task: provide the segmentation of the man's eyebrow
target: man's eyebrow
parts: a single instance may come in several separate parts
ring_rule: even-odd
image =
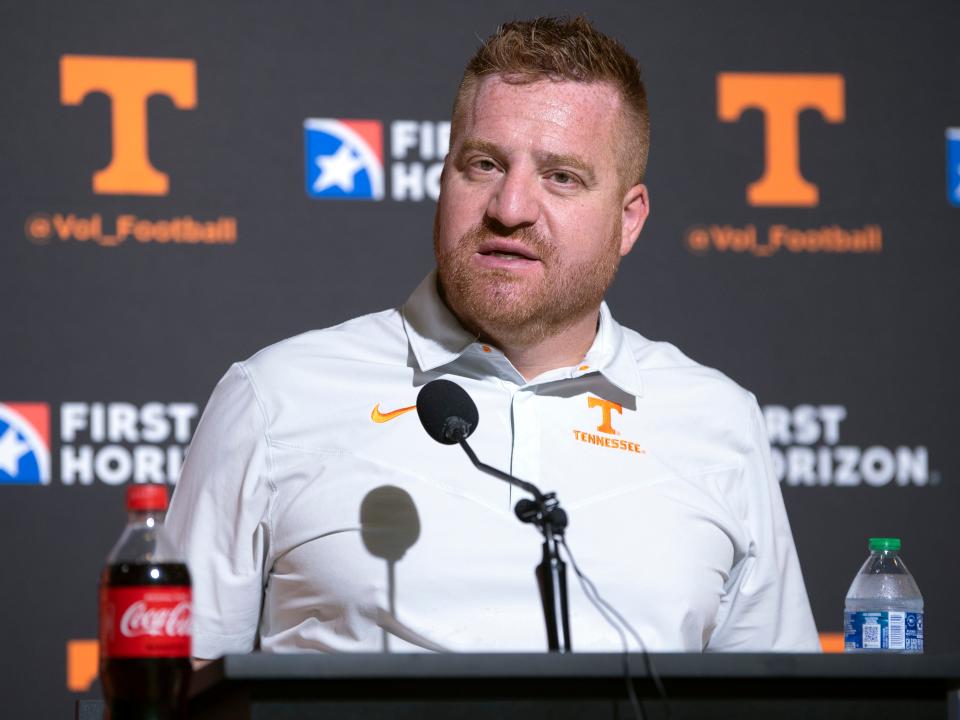
[[[477,152],[495,156],[501,154],[497,145],[491,142],[476,138],[466,138],[462,144],[460,149],[460,153]]]
[[[538,160],[543,164],[550,166],[554,166],[569,167],[579,171],[585,176],[585,180],[589,183],[593,183],[595,179],[594,170],[591,164],[576,155],[570,154],[544,153],[538,156]]]

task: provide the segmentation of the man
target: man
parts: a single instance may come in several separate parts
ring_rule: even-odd
[[[622,257],[632,249],[650,209],[643,178],[648,142],[646,99],[636,63],[620,46],[584,21],[537,20],[503,25],[469,63],[457,97],[434,230],[437,265],[403,307],[292,338],[230,368],[206,407],[173,500],[168,525],[188,560],[194,579],[194,655],[205,658],[251,650],[534,651],[547,647],[534,570],[540,551],[539,535],[512,514],[513,488],[476,471],[461,451],[431,441],[410,411],[420,387],[434,378],[449,378],[464,387],[480,408],[480,423],[470,442],[482,460],[557,493],[569,515],[568,543],[605,598],[633,624],[649,650],[817,650],[817,637],[757,405],[752,395],[664,343],[651,342],[617,324],[602,300]],[[574,582],[570,588],[572,640],[576,651],[618,650],[618,638]]]

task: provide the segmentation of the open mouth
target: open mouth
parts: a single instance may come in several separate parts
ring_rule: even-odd
[[[478,254],[485,257],[508,262],[531,261],[539,261],[540,259],[532,250],[520,243],[502,240],[484,242],[477,250]]]
[[[487,256],[509,260],[519,259],[520,260],[528,260],[533,259],[526,256],[518,254],[494,251],[487,253],[480,253]]]

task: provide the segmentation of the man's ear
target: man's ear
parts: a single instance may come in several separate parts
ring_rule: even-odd
[[[622,233],[620,251],[621,256],[627,255],[631,250],[638,237],[649,214],[650,209],[649,202],[649,197],[646,185],[638,184],[629,189],[624,196],[622,207]]]

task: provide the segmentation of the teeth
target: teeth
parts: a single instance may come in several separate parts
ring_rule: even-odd
[[[489,254],[493,255],[492,256],[505,259],[519,259],[523,257],[516,254],[500,252],[495,251]]]

